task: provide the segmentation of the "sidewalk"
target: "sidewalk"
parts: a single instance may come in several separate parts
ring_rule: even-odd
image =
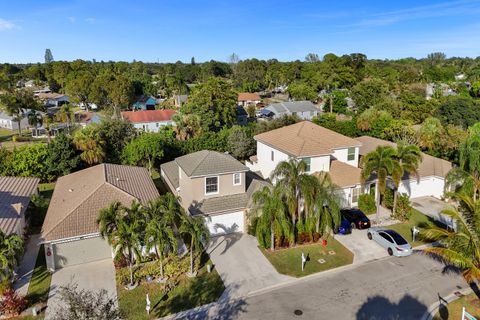
[[[29,285],[35,266],[36,261],[40,245],[40,236],[41,235],[37,234],[30,236],[30,237],[27,243],[26,250],[23,257],[18,270],[16,271],[18,275],[16,280],[13,285],[15,290],[19,295],[24,296],[27,294]]]

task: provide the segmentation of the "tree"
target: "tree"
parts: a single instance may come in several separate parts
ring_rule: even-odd
[[[294,234],[291,230],[291,226],[289,222],[289,218],[287,217],[286,210],[282,197],[282,192],[278,186],[274,187],[265,186],[260,190],[254,193],[252,198],[255,208],[252,212],[258,218],[256,226],[256,236],[260,243],[264,243],[263,239],[265,234],[270,234],[270,250],[275,251],[275,236],[278,240],[282,236],[286,235],[290,237]]]
[[[73,122],[74,118],[74,114],[72,109],[70,105],[69,104],[65,104],[61,106],[59,111],[56,115],[57,121],[64,123],[66,123],[67,127],[67,130],[70,134],[71,130],[71,126]]]
[[[95,79],[92,73],[88,71],[82,71],[71,74],[67,81],[66,85],[65,90],[68,95],[71,102],[75,103],[80,104],[87,108],[89,104],[92,89],[92,85]]]
[[[256,148],[254,140],[252,136],[247,133],[247,129],[239,126],[234,126],[229,130],[228,141],[228,146],[231,153],[235,158],[243,160],[254,154]]]
[[[37,128],[38,126],[43,124],[43,117],[39,112],[33,111],[34,112],[30,112],[27,117],[28,119],[28,124],[33,128]]]
[[[374,79],[367,79],[362,81],[353,87],[351,92],[351,96],[356,105],[359,112],[363,112],[363,111],[380,103],[386,99],[388,95],[387,85],[381,80],[373,78]]]
[[[100,320],[104,319],[119,320],[123,319],[123,315],[117,306],[116,298],[109,296],[108,292],[104,289],[97,291],[79,290],[77,284],[73,283],[70,283],[66,286],[61,286],[58,290],[58,294],[62,302],[57,309],[52,319],[55,320]]]
[[[15,90],[17,91],[10,92],[0,95],[0,107],[8,114],[13,117],[13,121],[17,122],[18,126],[19,135],[23,134],[22,133],[21,128],[21,122],[24,117],[25,113],[29,110],[37,110],[39,107],[31,92],[27,90]]]
[[[480,121],[480,103],[474,99],[461,96],[451,96],[444,98],[444,100],[438,107],[436,115],[441,120],[444,125],[451,124],[465,128],[469,127]]]
[[[194,217],[186,215],[182,215],[182,221],[179,229],[180,233],[189,238],[190,238],[190,271],[189,276],[195,276],[197,272],[194,263],[193,254],[195,250],[203,249],[203,243],[207,243],[209,239],[210,234],[207,228],[203,217],[199,216]],[[204,250],[199,250],[202,252]]]
[[[471,196],[461,193],[453,194],[453,198],[459,201],[459,208],[452,208],[443,209],[442,213],[452,218],[456,223],[456,230],[449,230],[435,226],[430,226],[421,231],[421,236],[430,240],[439,242],[441,246],[430,247],[422,250],[426,253],[441,257],[447,263],[463,270],[463,277],[473,288],[480,279],[480,232],[479,228],[480,224],[480,204],[479,200],[474,201]],[[478,290],[475,290],[478,297],[480,298]]]
[[[290,97],[291,97],[295,100],[308,100],[312,101],[316,99],[318,96],[318,94],[314,88],[306,83],[297,81],[298,82],[294,82],[289,85],[287,91]]]
[[[199,136],[202,132],[202,128],[201,119],[199,115],[195,114],[186,114],[181,112],[177,112],[173,117],[176,125],[174,129],[177,134],[177,138],[180,140],[187,140],[194,137]]]
[[[461,144],[459,149],[460,153],[460,159],[459,157],[460,166],[462,169],[472,174],[476,173],[480,174],[480,122],[475,124],[468,129],[468,135],[466,140]]]
[[[136,136],[137,132],[132,123],[129,122],[122,119],[104,119],[98,126],[98,135],[101,141],[105,151],[106,161],[113,163],[120,163],[121,161],[122,150],[124,149],[129,141]]]
[[[324,234],[329,231],[333,230],[340,225],[341,220],[340,209],[340,202],[341,200],[338,194],[339,187],[332,182],[330,175],[326,172],[321,172],[316,176],[317,180],[314,189],[313,201],[314,205],[312,208],[313,214],[312,216],[315,220],[315,232],[317,233]]]
[[[434,149],[439,141],[440,136],[444,135],[444,129],[439,118],[429,117],[423,122],[420,128],[419,133],[419,143],[422,148],[425,148],[430,150]]]
[[[164,157],[164,143],[165,137],[160,133],[143,133],[131,140],[124,148],[122,154],[122,163],[130,165],[139,165],[146,166],[151,175],[153,167]]]
[[[54,61],[52,53],[50,49],[48,47],[45,51],[44,60],[45,58],[45,64],[48,64]]]
[[[46,159],[46,165],[48,169],[50,174],[56,177],[66,175],[71,173],[79,164],[79,156],[77,155],[71,138],[63,134],[58,134],[52,142],[50,142],[47,146],[48,155]]]
[[[376,220],[379,221],[380,208],[380,195],[385,192],[387,180],[389,176],[393,176],[397,177],[402,175],[403,171],[396,157],[397,155],[395,149],[389,146],[383,146],[379,146],[373,151],[364,156],[361,161],[361,168],[362,166],[361,177],[363,183],[373,176],[376,176],[375,184],[376,208],[377,206],[376,215]]]
[[[6,235],[3,231],[0,230],[0,276],[2,280],[10,280],[16,267],[20,261],[20,259],[23,253],[23,241],[19,235],[15,234]]]
[[[78,150],[82,151],[79,157],[89,165],[97,164],[103,162],[106,156],[104,149],[104,140],[101,139],[99,129],[93,125],[89,126],[76,132],[73,139],[73,142]]]
[[[108,93],[109,100],[111,101],[113,108],[114,117],[119,117],[119,113],[120,107],[129,105],[133,102],[134,96],[134,90],[132,81],[124,75],[116,76],[113,81],[110,82]]]
[[[309,63],[313,63],[321,61],[320,60],[318,54],[312,53],[308,53],[305,58],[305,62]]]
[[[49,173],[49,168],[47,167],[48,149],[46,144],[40,143],[35,143],[33,144],[26,144],[14,149],[10,158],[10,163],[8,166],[9,175],[27,177],[39,177],[43,182],[50,181],[52,177]]]

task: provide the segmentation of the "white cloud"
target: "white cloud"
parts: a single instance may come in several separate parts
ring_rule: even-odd
[[[95,23],[96,19],[95,21],[95,18],[90,17],[85,19],[86,22],[91,24]]]
[[[12,29],[16,27],[14,23],[11,22],[0,18],[0,31],[4,30],[8,30]]]
[[[70,16],[72,17],[68,17],[68,19],[71,23],[75,23],[76,19],[77,18]]]

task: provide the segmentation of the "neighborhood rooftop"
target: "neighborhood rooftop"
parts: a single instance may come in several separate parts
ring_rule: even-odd
[[[242,101],[260,101],[261,99],[259,95],[255,93],[240,93],[239,92],[237,101],[241,102]]]
[[[122,117],[128,120],[133,123],[146,123],[153,122],[170,121],[176,112],[176,110],[166,109],[164,110],[154,110],[132,111],[128,111],[122,112]]]
[[[335,149],[348,147],[361,146],[360,142],[340,134],[307,121],[303,121],[298,123],[256,135],[255,140],[259,141],[286,153],[291,156],[302,157],[306,157],[331,154]]]
[[[310,101],[294,101],[290,102],[281,102],[268,105],[267,108],[268,109],[272,111],[276,111],[278,113],[290,112],[293,113],[298,112],[313,111],[320,110]]]
[[[206,175],[228,173],[233,172],[248,171],[249,169],[234,158],[229,154],[206,150],[202,150],[197,152],[185,155],[174,160],[179,167],[189,176],[202,176]]]
[[[97,233],[98,229],[96,222],[99,210],[107,206],[114,201],[119,201],[127,205],[136,200],[144,204],[158,197],[158,192],[146,168],[111,164],[101,164],[58,178],[42,230],[42,236],[44,240],[51,240],[62,239],[81,235]]]

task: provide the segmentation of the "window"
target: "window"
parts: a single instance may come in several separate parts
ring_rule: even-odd
[[[379,232],[378,234],[384,239],[390,243],[393,243],[393,239],[387,234],[384,232]]]
[[[358,203],[358,199],[360,194],[360,190],[362,189],[359,188],[352,188],[352,204],[354,203]]]
[[[357,148],[353,147],[350,147],[352,148],[348,148],[348,152],[347,159],[349,161],[355,160],[355,149]]]
[[[159,127],[159,123],[156,123],[156,127],[158,128]]]
[[[271,161],[274,161],[274,151],[271,151]]]
[[[241,174],[239,173],[234,173],[233,176],[233,185],[235,185],[236,186],[241,184]]]
[[[303,158],[302,160],[306,165],[306,172],[310,172],[311,170],[311,158]]]
[[[218,177],[206,177],[205,180],[205,194],[214,194],[218,193]]]

